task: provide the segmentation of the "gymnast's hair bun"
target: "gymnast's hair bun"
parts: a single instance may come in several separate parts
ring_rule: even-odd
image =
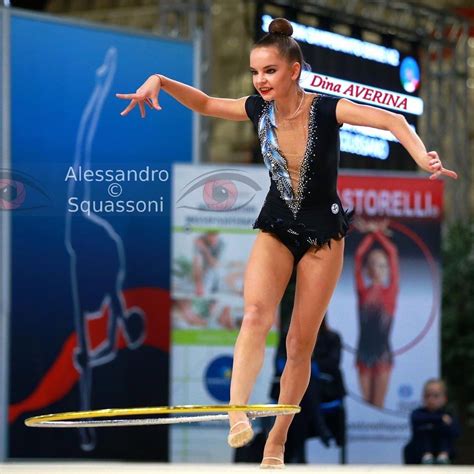
[[[281,34],[287,36],[291,36],[293,33],[293,28],[291,24],[287,19],[283,18],[277,18],[272,20],[269,26],[269,33],[274,34]]]

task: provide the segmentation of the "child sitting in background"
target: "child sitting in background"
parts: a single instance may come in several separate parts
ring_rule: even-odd
[[[446,409],[447,395],[445,383],[439,379],[430,379],[425,384],[423,390],[424,405],[414,410],[411,415],[412,438],[404,450],[405,464],[449,464],[454,457],[454,439],[459,436],[459,425],[457,419]]]

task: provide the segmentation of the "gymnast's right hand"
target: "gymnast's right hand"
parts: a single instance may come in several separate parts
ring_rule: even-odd
[[[116,97],[127,100],[131,100],[129,104],[120,114],[123,116],[127,115],[138,103],[142,119],[145,117],[145,108],[144,104],[148,105],[152,109],[161,110],[161,107],[158,102],[158,96],[161,86],[161,78],[157,75],[152,75],[137,89],[136,93],[122,94],[117,92]]]

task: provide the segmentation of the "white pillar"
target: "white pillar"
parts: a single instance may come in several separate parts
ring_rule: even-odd
[[[0,210],[0,462],[6,459],[8,452],[8,411],[9,389],[9,339],[10,317],[10,256],[10,216],[10,212]],[[1,63],[0,86],[0,105],[1,109],[0,132],[0,169],[7,170],[11,169],[10,146],[10,10],[0,7],[0,59]]]

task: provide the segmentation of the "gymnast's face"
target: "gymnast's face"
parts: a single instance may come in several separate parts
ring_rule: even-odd
[[[296,62],[291,64],[280,54],[277,48],[273,46],[265,47],[261,46],[253,49],[250,54],[250,69],[252,76],[254,86],[264,99],[268,101],[285,98],[297,84],[297,80],[300,69],[300,64]]]
[[[374,283],[382,284],[388,280],[390,272],[387,255],[381,250],[377,249],[371,251],[368,256],[367,263],[367,269],[368,275]]]

